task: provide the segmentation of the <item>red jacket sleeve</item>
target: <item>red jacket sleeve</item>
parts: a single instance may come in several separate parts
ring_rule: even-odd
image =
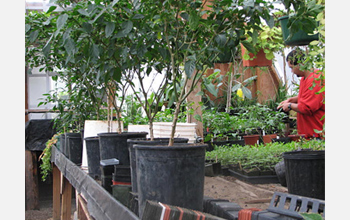
[[[324,92],[320,93],[317,93],[320,91],[321,87],[321,80],[316,79],[313,73],[310,78],[310,76],[306,79],[302,80],[301,82],[298,100],[298,108],[300,112],[301,113],[307,115],[311,115],[315,112],[320,109],[324,109]]]

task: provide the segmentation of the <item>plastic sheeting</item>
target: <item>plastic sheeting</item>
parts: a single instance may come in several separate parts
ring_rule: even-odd
[[[45,145],[48,140],[52,138],[52,137],[56,132],[52,125],[54,125],[53,120],[49,119],[42,119],[38,120],[31,120],[25,123],[25,148],[26,150],[35,151],[42,151],[45,149],[46,145]]]

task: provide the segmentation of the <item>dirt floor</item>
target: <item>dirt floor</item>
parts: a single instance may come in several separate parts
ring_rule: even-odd
[[[273,194],[275,191],[282,192],[288,192],[287,188],[282,186],[279,184],[250,184],[239,180],[231,176],[218,176],[214,177],[205,177],[204,195],[217,199],[226,199],[232,202],[239,204],[243,208],[254,208],[267,209]]]
[[[252,184],[246,183],[235,178],[230,176],[217,176],[215,177],[205,177],[204,195],[217,199],[226,199],[232,202],[237,203],[243,208],[259,208],[264,209],[268,208],[270,200],[275,190],[276,191],[283,192],[287,192],[287,188],[283,187],[279,184]],[[25,220],[47,220],[52,219],[52,185],[48,184],[40,184],[39,189],[40,210],[30,210],[25,212]],[[72,220],[74,215],[73,214],[75,211],[75,199],[73,199],[72,204]]]

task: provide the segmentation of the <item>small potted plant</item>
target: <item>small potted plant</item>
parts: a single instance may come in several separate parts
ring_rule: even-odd
[[[282,36],[281,28],[275,27],[270,28],[269,26],[260,26],[260,31],[248,31],[245,36],[246,36],[246,40],[242,42],[241,46],[243,62],[243,66],[249,67],[260,66],[272,66],[272,61],[275,52],[281,52],[284,47]]]

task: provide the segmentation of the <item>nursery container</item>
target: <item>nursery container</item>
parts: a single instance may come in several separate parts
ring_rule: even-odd
[[[171,205],[202,211],[203,207],[204,180],[205,168],[205,152],[206,144],[174,144],[174,146],[168,146],[160,145],[156,146],[138,145],[134,145],[136,152],[136,163],[138,188],[139,210],[139,216],[142,216],[147,199],[160,202]]]
[[[175,137],[183,138],[187,138],[189,139],[189,143],[194,143],[195,141],[196,127],[197,123],[176,123]],[[172,122],[154,122],[153,125],[153,129],[154,137],[165,138],[169,138],[171,133],[172,126]]]
[[[66,133],[66,141],[65,146],[67,150],[68,158],[74,163],[78,165],[81,165],[82,161],[82,153],[83,147],[82,138],[80,133]]]
[[[122,165],[129,165],[130,163],[129,154],[127,144],[127,139],[132,138],[145,138],[147,134],[147,132],[124,132],[122,133],[113,132],[109,133],[100,133],[98,134],[100,142],[100,159],[102,160],[112,158],[117,158]]]
[[[137,139],[128,139],[127,142],[129,151],[130,159],[131,180],[132,184],[132,192],[137,192],[137,182],[136,163],[136,158],[134,145],[136,144],[147,145],[167,145],[169,142],[169,138],[156,138],[152,141],[149,139],[144,138],[141,138]],[[189,139],[187,138],[175,138],[174,141],[176,143],[187,143]]]
[[[69,158],[69,153],[68,138],[71,137],[81,137],[81,134],[79,133],[64,133],[62,138],[64,139],[64,145],[63,143],[64,148],[63,146],[62,151],[65,156]]]
[[[289,137],[291,141],[299,142],[302,137],[301,135],[288,135],[288,137]]]
[[[268,135],[264,135],[263,137],[263,140],[264,144],[269,143],[271,143],[273,138],[277,138],[277,134],[272,134]]]
[[[87,137],[85,138],[84,138],[86,146],[87,154],[87,159],[89,175],[93,178],[97,178],[99,179],[101,175],[100,166],[100,155],[99,142],[99,138],[97,137]]]
[[[94,120],[85,120],[84,127],[84,134],[83,138],[89,137],[93,137],[98,135],[98,133],[109,132],[118,132],[119,130],[119,125],[118,121],[112,121]],[[88,165],[87,161],[87,157],[86,142],[83,142],[83,155],[82,166],[86,166]],[[121,127],[123,127],[123,123],[121,120]]]
[[[311,42],[315,40],[318,40],[318,34],[310,35],[309,35],[305,32],[302,30],[300,30],[288,39],[288,38],[290,35],[289,28],[288,30],[287,25],[289,20],[289,16],[288,15],[280,18],[279,19],[281,25],[283,38],[286,45],[293,46],[302,46],[307,45]]]
[[[261,50],[257,51],[259,52],[255,55],[257,57],[252,60],[248,60],[242,59],[244,68],[245,67],[253,67],[260,66],[258,67],[267,66],[272,66],[272,60],[268,60],[265,54],[262,48]],[[243,58],[243,54],[244,56],[246,50],[244,46],[241,44],[242,56]],[[251,58],[254,57],[254,54],[253,53],[249,53],[249,55]]]
[[[67,156],[65,151],[66,149],[65,144],[66,140],[65,135],[64,133],[60,135],[60,145],[59,150],[66,156]]]
[[[303,196],[308,197],[320,199],[325,200],[325,151],[313,151],[303,150],[301,151],[297,151],[287,152],[283,153],[283,155],[285,166],[286,180],[289,193]]]
[[[101,177],[101,183],[102,187],[106,189],[109,193],[112,193],[112,176],[114,169],[114,165],[118,165],[119,163],[119,161],[115,158],[109,158],[111,159],[102,160],[100,161]]]
[[[259,141],[260,135],[245,135],[247,136],[243,136],[244,140],[246,145],[254,145],[259,144]]]

